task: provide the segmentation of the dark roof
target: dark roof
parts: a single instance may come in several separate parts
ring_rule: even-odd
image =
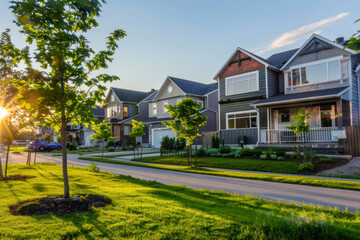
[[[328,89],[313,91],[303,92],[299,93],[287,94],[276,95],[272,97],[265,99],[258,100],[251,104],[256,106],[261,105],[266,105],[279,104],[291,102],[296,101],[302,103],[300,102],[307,101],[312,101],[314,100],[310,98],[316,97],[323,98],[331,97],[336,95],[337,96],[343,91],[349,87],[342,87],[340,88],[336,88]]]
[[[156,90],[152,92],[144,99],[141,101],[147,102],[148,101],[152,101],[156,95],[158,91],[159,90]]]
[[[116,88],[112,87],[111,89],[113,90],[119,99],[123,102],[127,102],[138,103],[150,94],[149,92],[143,92],[131,90],[126,89]]]
[[[104,108],[102,108],[98,106],[95,108],[90,108],[90,111],[95,115],[93,116],[103,117],[105,116],[105,112]]]
[[[205,84],[188,80],[172,77],[169,76],[168,78],[172,80],[184,93],[188,94],[201,95],[205,95],[217,89],[218,87],[217,83],[207,84]]]
[[[299,48],[295,49],[294,49],[278,53],[272,55],[265,60],[265,61],[271,65],[276,67],[280,69],[296,52]]]

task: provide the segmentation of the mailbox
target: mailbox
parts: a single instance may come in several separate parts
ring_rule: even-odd
[[[246,144],[246,136],[239,136],[238,138],[238,142],[239,146],[243,147],[244,144]]]

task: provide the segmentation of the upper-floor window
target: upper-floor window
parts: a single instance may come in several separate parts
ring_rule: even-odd
[[[227,113],[226,115],[226,119],[227,129],[232,129],[251,128],[256,128],[257,126],[257,113],[252,111],[251,112],[245,111],[246,112],[241,112]]]
[[[110,101],[113,102],[115,101],[115,96],[113,92],[110,97]]]
[[[245,93],[249,92],[258,91],[259,89],[259,77],[258,70],[254,72],[246,73],[234,76],[228,77],[225,80],[225,95],[231,95]]]
[[[120,107],[118,106],[109,106],[111,107],[107,107],[106,111],[108,112],[106,114],[108,118],[113,117],[115,117],[120,111]]]
[[[151,112],[152,110],[152,115],[156,115],[157,113],[157,104],[156,103],[152,103],[152,108]]]
[[[168,106],[168,101],[164,101],[163,104],[164,109],[163,107],[164,111],[164,112],[168,112],[169,111],[165,108]]]
[[[199,100],[195,101],[202,106],[203,108],[204,106],[203,105],[203,101]]]
[[[323,82],[344,79],[348,77],[348,61],[332,60],[334,61],[323,62],[307,65],[302,67],[296,68],[291,69],[291,71],[285,73],[285,79],[288,86],[297,86],[301,85],[318,83]]]
[[[127,117],[128,115],[128,106],[124,106],[123,111],[124,117]]]
[[[76,124],[75,125],[71,125],[70,129],[71,127],[71,130],[75,130],[80,129],[80,125]]]

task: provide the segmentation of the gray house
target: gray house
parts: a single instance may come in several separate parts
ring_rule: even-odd
[[[151,146],[159,149],[161,141],[164,136],[176,137],[176,135],[171,129],[167,128],[160,123],[163,121],[167,121],[171,120],[165,106],[170,104],[175,105],[180,101],[186,98],[192,98],[203,106],[201,113],[204,115],[208,116],[207,124],[199,129],[200,133],[205,132],[217,131],[218,92],[217,94],[218,88],[217,83],[211,84],[205,84],[196,82],[173,77],[167,77],[159,90],[154,92],[139,102],[139,115],[132,118],[138,121],[142,121],[145,125],[145,129],[146,135],[141,139],[139,139],[143,145]],[[200,137],[194,144],[200,145],[202,140]],[[131,118],[126,123],[127,124],[131,124]]]
[[[241,48],[237,48],[214,78],[219,84],[219,98],[220,138],[223,143],[229,145],[238,145],[240,139],[245,138],[246,144],[251,145],[291,144],[302,141],[300,137],[291,130],[286,129],[293,121],[291,117],[297,114],[300,109],[310,114],[310,131],[306,137],[306,141],[316,144],[336,144],[340,138],[345,138],[344,126],[359,125],[359,76],[355,73],[360,63],[360,53],[344,47],[345,41],[341,37],[334,42],[314,33],[300,48],[278,53],[273,55],[266,59],[260,57]]]

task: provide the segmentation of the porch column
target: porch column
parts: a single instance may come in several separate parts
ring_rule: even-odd
[[[336,114],[337,118],[336,119],[339,131],[340,130],[341,130],[343,126],[343,122],[342,109],[342,100],[341,98],[336,100]]]

